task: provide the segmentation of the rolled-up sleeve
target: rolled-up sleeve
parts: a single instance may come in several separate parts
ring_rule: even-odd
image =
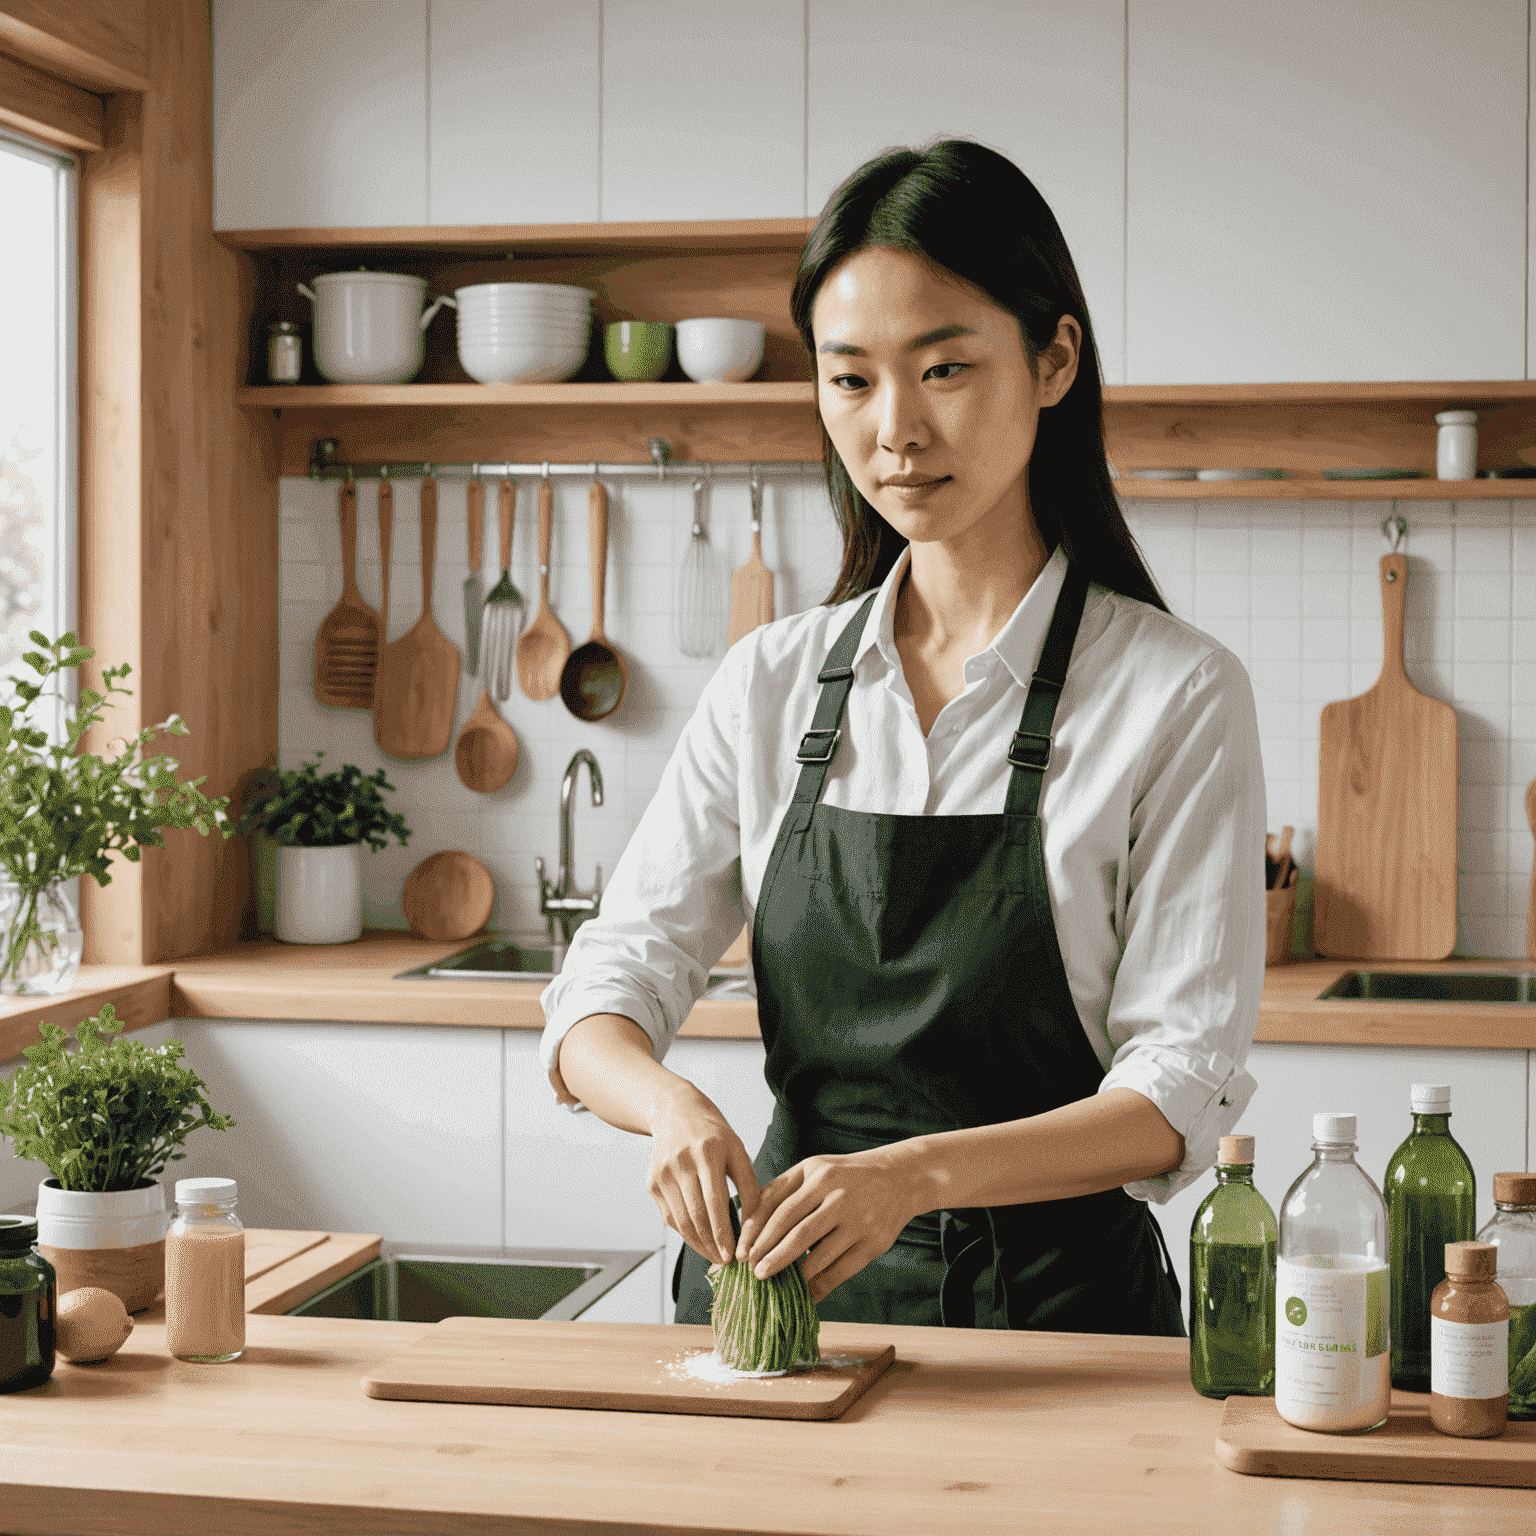
[[[738,770],[740,713],[756,643],[751,634],[734,646],[709,682],[664,771],[662,781],[631,838],[602,897],[600,914],[578,927],[561,972],[540,996],[545,1020],[540,1057],[559,1102],[573,1109],[584,1107],[567,1091],[557,1069],[564,1034],[578,1021],[596,1013],[614,1013],[634,1020],[649,1036],[656,1059],[661,1061],[707,983],[708,973],[740,931],[744,915],[741,880]]]
[[[1099,1091],[1126,1086],[1150,1099],[1185,1140],[1184,1160],[1176,1170],[1124,1186],[1136,1198],[1161,1203],[1213,1166],[1220,1138],[1236,1124],[1257,1086],[1243,1066],[1254,1038],[1263,980],[1265,925],[1263,853],[1266,824],[1265,782],[1251,684],[1236,657],[1220,649],[1201,661],[1171,701],[1131,814],[1124,948],[1112,987],[1104,1028],[1115,1053]]]

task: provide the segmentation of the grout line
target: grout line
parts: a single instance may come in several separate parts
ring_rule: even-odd
[[[424,11],[425,44],[424,111],[424,165],[425,223],[432,224],[431,129],[432,120],[431,105],[431,83],[432,35],[431,30],[432,0],[426,0]]]
[[[809,119],[811,36],[810,0],[804,0],[803,11],[802,127],[803,193],[803,215],[809,219],[809,198],[810,194],[809,175]]]
[[[1530,179],[1531,169],[1530,145],[1531,129],[1531,94],[1532,84],[1530,63],[1531,55],[1531,0],[1527,0],[1527,96],[1525,164],[1527,238],[1525,252],[1525,281],[1524,304],[1525,326],[1524,342],[1525,354],[1525,378],[1531,378],[1530,333],[1530,297],[1531,267],[1530,263],[1531,227]]]
[[[604,216],[603,208],[604,136],[604,50],[606,17],[604,0],[598,0],[597,73],[597,113],[598,119],[597,142],[597,221],[602,223]]]
[[[1130,142],[1129,119],[1130,87],[1129,54],[1129,14],[1130,0],[1123,0],[1123,151],[1122,176],[1122,359],[1121,382],[1129,384],[1129,333],[1130,317],[1128,293],[1129,255],[1129,162]]]

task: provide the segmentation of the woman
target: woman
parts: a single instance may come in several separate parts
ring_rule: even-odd
[[[649,1190],[685,1246],[673,1281],[680,1322],[708,1321],[706,1262],[745,1258],[765,1277],[800,1258],[823,1319],[1181,1335],[1180,1299],[1148,1198],[1164,1199],[1208,1168],[1255,1086],[1242,1066],[1255,1028],[1263,964],[1263,781],[1251,687],[1234,656],[1167,612],[1117,507],[1104,456],[1100,376],[1086,305],[1059,226],[1031,182],[1001,155],[961,140],[872,160],[836,192],[809,237],[793,292],[795,319],[815,362],[829,488],[845,537],[844,567],[827,605],[762,627],[733,647],[705,693],[605,896],[602,916],[579,929],[562,974],[546,991],[543,1059],[559,1097],[653,1140]],[[755,1161],[709,1098],[659,1062],[745,914],[753,924],[753,969],[775,1115]],[[727,1179],[737,1187],[743,1219],[736,1238]]]

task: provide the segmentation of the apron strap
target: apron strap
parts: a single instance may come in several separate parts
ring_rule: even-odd
[[[1021,718],[1007,756],[1012,768],[1005,806],[1007,817],[1036,817],[1044,779],[1051,758],[1053,722],[1087,595],[1088,575],[1081,565],[1070,562],[1036,670],[1032,677]]]
[[[841,738],[841,722],[854,676],[852,662],[870,612],[880,591],[873,589],[834,643],[818,676],[821,687],[811,727],[804,736],[796,755],[803,766],[789,810],[786,826],[790,832],[801,833],[810,825],[811,812],[818,801]]]

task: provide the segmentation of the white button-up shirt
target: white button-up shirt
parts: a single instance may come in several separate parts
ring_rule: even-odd
[[[1128,1086],[1153,1101],[1186,1142],[1179,1169],[1124,1186],[1134,1197],[1161,1202],[1207,1170],[1257,1086],[1243,1066],[1255,1033],[1263,977],[1265,789],[1252,687],[1239,660],[1203,632],[1149,605],[1091,584],[1053,726],[1054,745],[1041,796],[1045,862],[1058,944],[1084,1034],[1106,1073],[1098,1090]],[[660,1061],[705,988],[709,971],[753,914],[777,832],[800,775],[795,754],[818,701],[817,671],[858,605],[820,606],[759,628],[734,645],[706,689],[592,919],[577,929],[562,972],[545,990],[542,1061],[558,1094],[558,1049],[568,1028],[593,1013],[623,1014],[644,1028]],[[1001,814],[1011,771],[1006,759],[1068,565],[1059,548],[990,647],[966,661],[964,691],[944,706],[925,739],[894,640],[895,597],[910,560],[905,552],[881,587],[854,658],[855,675],[822,801],[845,809],[903,815]]]

